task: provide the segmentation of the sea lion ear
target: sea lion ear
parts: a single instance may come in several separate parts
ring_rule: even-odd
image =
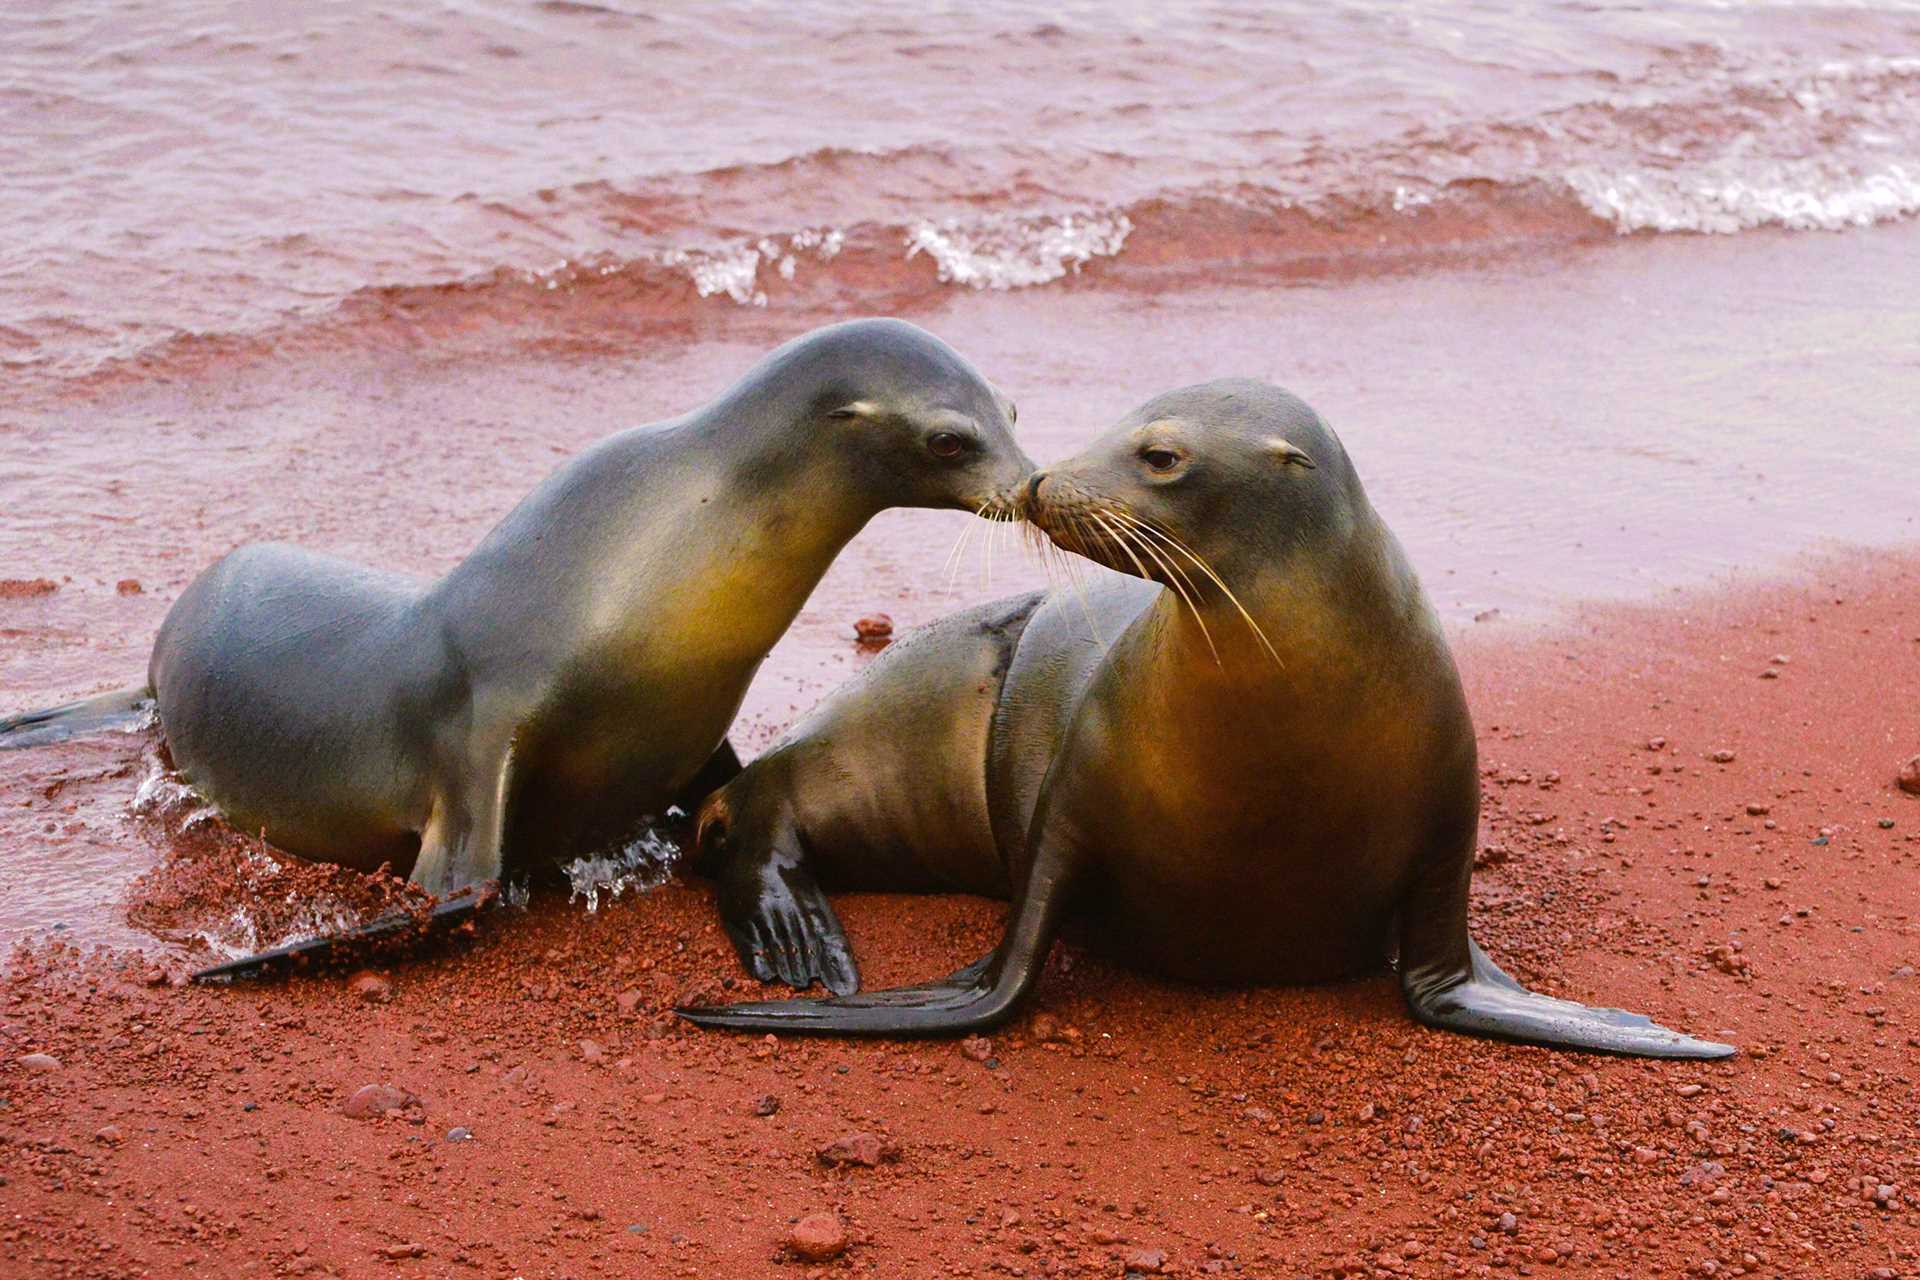
[[[1285,465],[1296,465],[1309,469],[1316,469],[1316,465],[1309,455],[1283,438],[1273,436],[1265,444],[1266,450],[1271,457]]]
[[[872,401],[856,400],[827,411],[826,417],[843,420],[874,417],[878,408]]]

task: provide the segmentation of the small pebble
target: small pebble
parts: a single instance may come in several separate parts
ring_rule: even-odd
[[[449,1130],[446,1135],[446,1141],[452,1143],[471,1141],[473,1137],[471,1130],[464,1126],[457,1126]]]
[[[835,1213],[815,1213],[803,1217],[789,1232],[787,1244],[792,1253],[804,1261],[817,1263],[830,1261],[842,1255],[848,1247],[848,1238],[844,1225]]]
[[[41,1073],[58,1072],[63,1066],[61,1060],[47,1053],[30,1053],[19,1058],[18,1062],[20,1066],[29,1071]]]
[[[349,988],[353,995],[367,1003],[386,1003],[392,999],[393,991],[390,981],[380,975],[369,971],[360,971],[349,980]]]

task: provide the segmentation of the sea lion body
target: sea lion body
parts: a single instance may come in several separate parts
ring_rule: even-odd
[[[1261,384],[1228,381],[1168,394],[1144,406],[1078,459],[1036,474],[1028,516],[1054,539],[1109,566],[1148,572],[981,606],[910,636],[708,801],[701,826],[722,880],[721,910],[751,971],[803,986],[818,978],[841,996],[685,1011],[697,1022],[748,1029],[907,1034],[985,1029],[1008,1015],[1036,979],[1059,922],[1070,913],[1085,919],[1128,964],[1185,979],[1256,984],[1316,982],[1370,972],[1400,951],[1403,983],[1417,1017],[1438,1026],[1572,1047],[1679,1057],[1728,1053],[1615,1010],[1595,1010],[1522,991],[1470,942],[1465,913],[1480,798],[1471,718],[1443,632],[1397,542],[1372,510],[1337,439],[1302,402]],[[858,977],[829,909],[818,910],[805,878],[815,870],[826,885],[879,889],[965,889],[1013,898],[1007,936],[992,956],[939,984],[853,996]],[[1129,472],[1133,458],[1170,453],[1178,440],[1178,462]]]
[[[148,684],[175,763],[185,779],[243,829],[308,858],[367,868],[388,862],[439,897],[498,879],[506,867],[565,857],[627,833],[640,817],[698,799],[739,768],[724,738],[752,676],[840,549],[881,509],[902,504],[980,510],[1032,469],[1011,436],[1012,404],[939,339],[901,321],[856,321],[817,331],[776,350],[722,396],[693,413],[605,438],[553,473],[444,578],[428,583],[274,543],[239,548],[194,580],[169,612],[151,655]],[[125,700],[114,697],[0,722],[0,746],[47,740],[74,723],[93,728]]]

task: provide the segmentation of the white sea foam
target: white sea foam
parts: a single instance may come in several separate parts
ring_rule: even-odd
[[[1837,230],[1868,225],[1920,213],[1920,169],[1892,163],[1866,173],[1838,171],[1820,161],[1780,163],[1742,172],[1716,165],[1697,170],[1612,172],[1581,168],[1565,175],[1570,188],[1586,207],[1624,234],[1640,231],[1730,233],[1772,225],[1795,230]]]
[[[723,250],[674,250],[662,256],[666,265],[684,269],[691,279],[700,297],[723,294],[739,304],[764,307],[767,302],[765,291],[758,288],[758,272],[762,252],[753,245]]]
[[[908,259],[924,252],[935,261],[940,281],[981,289],[1003,290],[1044,284],[1078,272],[1090,259],[1118,255],[1133,227],[1129,217],[1117,211],[1034,217],[1002,215],[970,220],[953,219],[915,224],[907,237]]]

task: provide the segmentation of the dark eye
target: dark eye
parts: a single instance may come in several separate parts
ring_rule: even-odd
[[[1172,450],[1153,448],[1142,451],[1141,457],[1151,469],[1157,472],[1171,471],[1180,461],[1179,455]]]
[[[965,440],[959,434],[942,432],[931,436],[927,442],[927,447],[937,458],[952,458],[959,455],[965,447]]]

